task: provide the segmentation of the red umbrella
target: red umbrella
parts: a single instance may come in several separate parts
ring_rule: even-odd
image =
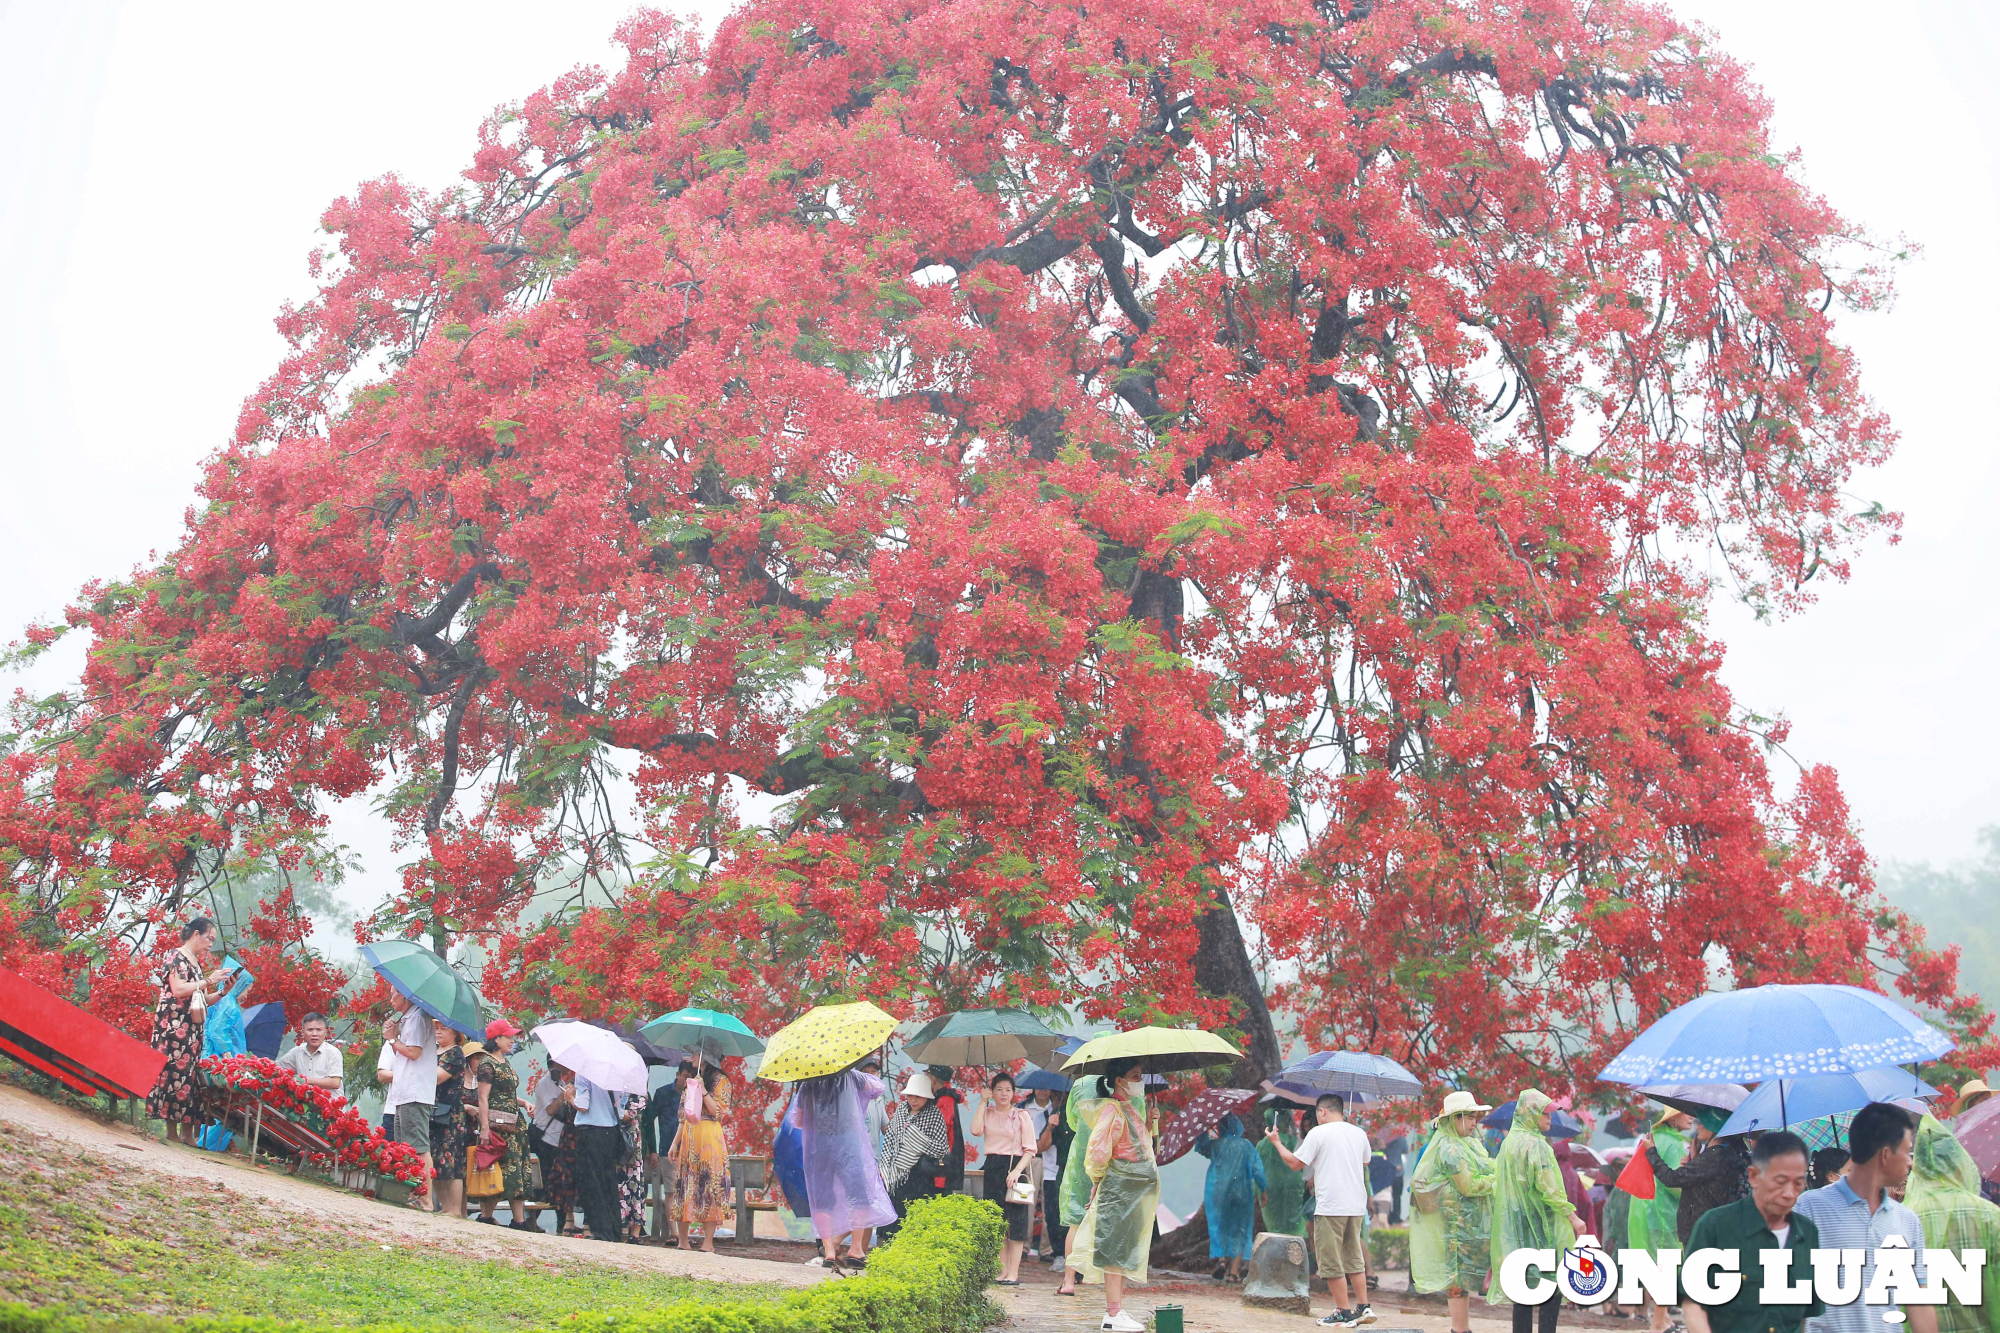
[[[1224,1116],[1235,1112],[1254,1102],[1260,1095],[1255,1089],[1210,1089],[1197,1095],[1163,1128],[1155,1159],[1161,1165],[1172,1162],[1190,1151],[1198,1137],[1218,1124]]]
[[[2000,1097],[1993,1097],[1983,1101],[1954,1119],[1950,1127],[1985,1179],[2000,1179]]]

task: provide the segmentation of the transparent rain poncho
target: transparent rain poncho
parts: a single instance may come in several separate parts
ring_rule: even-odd
[[[1494,1164],[1476,1130],[1470,1135],[1457,1132],[1457,1117],[1439,1117],[1410,1181],[1412,1196],[1435,1194],[1436,1210],[1412,1203],[1410,1234],[1411,1279],[1416,1292],[1431,1293],[1455,1288],[1469,1294],[1482,1289],[1491,1263],[1491,1208],[1495,1182]]]
[[[1649,1251],[1656,1255],[1664,1250],[1680,1248],[1681,1243],[1678,1232],[1678,1215],[1681,1190],[1656,1181],[1654,1198],[1650,1200],[1634,1197],[1629,1205],[1628,1230],[1630,1247]],[[1669,1168],[1679,1168],[1686,1161],[1690,1146],[1687,1135],[1671,1126],[1659,1124],[1652,1131],[1653,1146]]]
[[[1561,1251],[1576,1243],[1572,1208],[1553,1149],[1539,1126],[1539,1117],[1551,1104],[1546,1096],[1530,1088],[1518,1098],[1514,1120],[1495,1159],[1490,1261],[1496,1279],[1487,1290],[1488,1303],[1498,1303],[1506,1299],[1498,1288],[1497,1275],[1505,1256],[1520,1247]],[[1531,1271],[1531,1277],[1554,1275]]]
[[[1067,1228],[1081,1225],[1091,1197],[1092,1183],[1085,1162],[1093,1121],[1084,1112],[1085,1105],[1098,1099],[1096,1076],[1082,1076],[1074,1081],[1066,1102],[1065,1121],[1071,1128],[1074,1136],[1063,1169],[1058,1192],[1060,1223]],[[1135,1110],[1144,1118],[1143,1098],[1134,1100]]]
[[[1159,1175],[1142,1100],[1137,1105],[1113,1097],[1094,1095],[1081,1101],[1082,1122],[1092,1126],[1084,1167],[1095,1187],[1073,1246],[1072,1263],[1085,1283],[1100,1284],[1106,1272],[1118,1272],[1134,1282],[1145,1282],[1160,1192]]]
[[[245,1054],[248,1048],[242,1002],[254,983],[254,975],[239,965],[229,990],[220,998],[209,1003],[204,1033],[203,1056]],[[225,960],[225,967],[236,961],[232,958]]]
[[[1938,1333],[2000,1333],[2000,1277],[1996,1277],[1995,1263],[2000,1257],[2000,1208],[1982,1198],[1978,1167],[1949,1129],[1927,1113],[1921,1122],[1916,1135],[1914,1164],[1904,1201],[1922,1223],[1925,1248],[1958,1251],[1985,1249],[1989,1259],[1982,1275],[1982,1302],[1978,1308],[1967,1308],[1953,1295],[1937,1311]]]

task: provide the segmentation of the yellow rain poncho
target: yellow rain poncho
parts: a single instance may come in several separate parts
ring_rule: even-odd
[[[1081,1102],[1081,1115],[1092,1127],[1084,1166],[1095,1188],[1072,1249],[1071,1264],[1087,1284],[1101,1284],[1105,1272],[1116,1272],[1135,1282],[1145,1282],[1160,1192],[1159,1173],[1144,1110],[1113,1096],[1093,1096]]]
[[[1983,1247],[1989,1258],[1982,1276],[1982,1302],[1979,1308],[1967,1308],[1954,1295],[1937,1312],[1938,1333],[2000,1333],[2000,1277],[1996,1277],[1995,1259],[2000,1256],[2000,1208],[1982,1198],[1978,1168],[1950,1130],[1927,1113],[1919,1125],[1915,1145],[1915,1159],[1905,1202],[1923,1225],[1925,1247],[1959,1251]]]
[[[1471,1136],[1457,1132],[1456,1117],[1439,1117],[1409,1185],[1414,1196],[1436,1192],[1436,1210],[1413,1205],[1410,1232],[1411,1280],[1418,1293],[1459,1290],[1469,1294],[1482,1288],[1491,1264],[1491,1208],[1495,1182],[1494,1165],[1476,1128]]]
[[[1505,1301],[1496,1277],[1506,1256],[1517,1248],[1564,1250],[1575,1244],[1574,1212],[1552,1147],[1540,1126],[1540,1117],[1552,1104],[1547,1096],[1532,1088],[1519,1094],[1514,1119],[1495,1160],[1490,1259],[1494,1277],[1485,1297],[1490,1304]]]

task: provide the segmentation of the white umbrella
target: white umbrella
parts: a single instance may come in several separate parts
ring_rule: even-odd
[[[643,1060],[637,1051],[611,1031],[583,1022],[559,1021],[538,1025],[531,1033],[547,1050],[551,1058],[580,1077],[609,1092],[644,1094],[648,1091],[648,1074]]]

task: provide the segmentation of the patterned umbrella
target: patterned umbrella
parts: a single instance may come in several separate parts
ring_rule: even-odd
[[[1602,1070],[1602,1079],[1637,1085],[1671,1082],[1747,1082],[1821,1074],[1853,1073],[1890,1064],[1910,1064],[1936,1059],[1954,1049],[1952,1039],[1883,995],[1848,985],[1771,985],[1706,994],[1675,1009],[1646,1029]]]
[[[869,1002],[860,1002],[816,1007],[772,1036],[759,1069],[759,1078],[776,1082],[789,1082],[839,1073],[883,1045],[899,1021]]]
[[[1972,1158],[1982,1177],[1989,1180],[2000,1180],[2000,1096],[1981,1102],[1955,1118],[1950,1125],[1951,1130]]]
[[[1163,1129],[1157,1149],[1156,1162],[1164,1166],[1189,1152],[1200,1135],[1216,1126],[1225,1115],[1238,1112],[1256,1101],[1259,1095],[1255,1089],[1208,1089],[1197,1095]]]

